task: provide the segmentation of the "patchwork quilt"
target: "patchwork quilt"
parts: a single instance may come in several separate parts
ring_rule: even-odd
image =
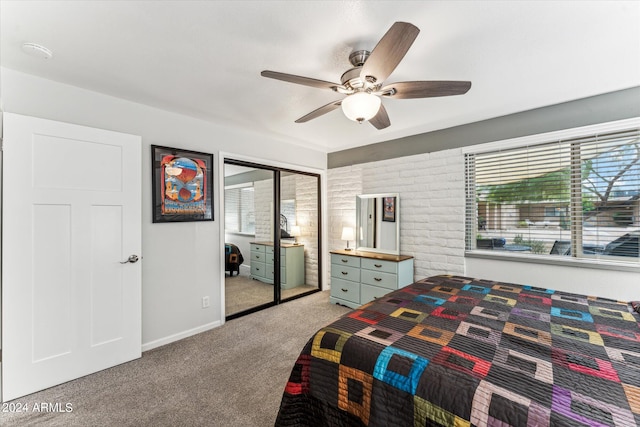
[[[276,426],[632,426],[640,425],[640,316],[628,303],[528,286],[455,276],[434,276],[400,289],[346,314],[333,323],[319,330],[307,343],[296,362],[284,391]]]

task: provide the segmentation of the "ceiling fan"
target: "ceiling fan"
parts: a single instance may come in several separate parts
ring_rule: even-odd
[[[349,60],[353,66],[342,75],[341,84],[273,71],[266,70],[261,72],[261,76],[323,89],[329,89],[347,96],[341,99],[327,104],[296,120],[295,123],[304,123],[341,107],[348,118],[360,123],[368,121],[379,130],[390,126],[390,119],[380,98],[390,98],[403,99],[447,96],[464,94],[471,88],[471,81],[412,81],[392,83],[385,85],[383,83],[399,64],[415,40],[420,30],[412,24],[403,22],[395,22],[372,51],[358,50],[350,54]]]

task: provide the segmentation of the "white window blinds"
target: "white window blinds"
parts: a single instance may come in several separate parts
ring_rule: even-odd
[[[631,129],[547,143],[490,152],[466,154],[466,248],[541,255],[612,259],[638,263],[638,243],[640,232],[640,129]]]
[[[250,184],[235,186],[225,188],[225,230],[231,232],[250,233],[255,233],[255,214],[254,187]]]

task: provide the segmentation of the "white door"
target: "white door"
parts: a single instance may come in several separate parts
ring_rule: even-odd
[[[121,264],[132,255],[141,256],[141,137],[13,114],[5,113],[3,117],[2,220],[2,400],[7,401],[40,390],[137,358],[141,357],[141,262]]]

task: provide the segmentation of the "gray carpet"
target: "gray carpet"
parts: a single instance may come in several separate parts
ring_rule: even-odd
[[[227,316],[273,301],[274,297],[274,292],[273,285],[252,279],[246,275],[225,276],[225,310]],[[307,284],[290,289],[282,289],[281,294],[282,300],[299,294],[317,289],[318,288]]]
[[[0,412],[0,426],[234,426],[272,426],[275,420],[283,389],[299,352],[313,332],[349,310],[344,307],[328,303],[329,292],[318,293],[227,322],[221,327],[144,353],[141,359],[96,373],[10,402],[26,404],[29,411],[25,413],[12,413]],[[61,409],[71,403],[73,412],[32,412],[35,403],[60,403]]]

